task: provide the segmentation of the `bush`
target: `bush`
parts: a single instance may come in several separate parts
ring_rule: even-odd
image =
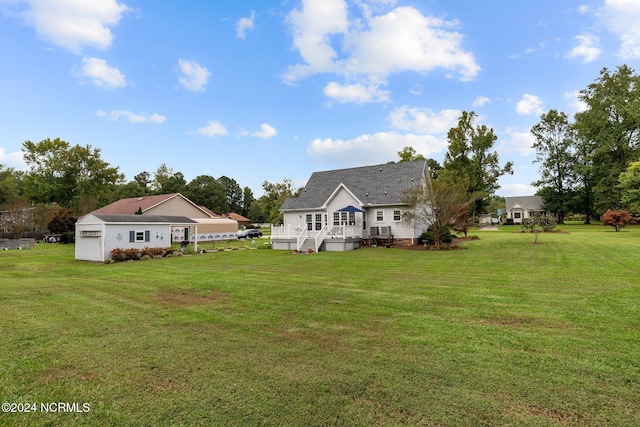
[[[63,232],[60,236],[60,243],[62,244],[75,243],[75,232],[71,231],[66,231],[68,232]]]
[[[148,255],[144,255],[139,259],[145,261],[147,260],[149,260],[152,258]]]
[[[124,249],[120,248],[114,248],[111,252],[111,257],[115,262],[127,260],[126,259],[126,255]]]
[[[433,231],[428,230],[422,234],[419,239],[419,243],[424,244],[431,245],[435,244],[435,236]],[[450,243],[453,241],[453,237],[449,229],[445,228],[443,232],[441,233],[440,238],[440,243]]]
[[[127,260],[139,260],[140,258],[140,252],[141,251],[136,248],[129,248],[124,251],[125,252],[125,256]]]
[[[154,247],[155,248],[144,247],[140,252],[141,257],[148,256],[151,258],[153,258],[157,256],[162,256],[165,254],[166,248]]]

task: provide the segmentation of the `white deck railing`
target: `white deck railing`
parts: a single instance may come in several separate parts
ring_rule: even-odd
[[[278,239],[290,239],[297,238],[301,232],[306,231],[306,226],[273,226],[272,224],[271,231],[271,237]]]
[[[307,227],[305,226],[297,237],[297,241],[296,246],[297,250],[301,250],[304,243],[306,239],[308,234],[307,231]]]
[[[316,253],[326,238],[362,238],[364,232],[360,226],[352,225],[346,225],[322,227],[320,231],[309,231],[306,226],[290,226],[272,226],[271,231],[271,239],[275,240],[282,239],[296,239],[296,248],[300,250],[306,239],[314,239]]]
[[[338,226],[330,226],[326,234],[326,237],[333,238],[359,238],[363,237],[363,231],[360,226],[348,225],[342,225]]]
[[[318,252],[320,247],[322,244],[325,238],[327,230],[326,227],[322,227],[322,228],[317,234],[315,237],[315,252]]]

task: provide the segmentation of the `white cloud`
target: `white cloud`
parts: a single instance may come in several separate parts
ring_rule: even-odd
[[[324,94],[328,97],[333,99],[341,103],[352,102],[359,103],[382,102],[387,102],[390,98],[390,91],[380,90],[378,85],[372,84],[365,86],[361,84],[344,85],[334,82],[329,82],[324,89]]]
[[[393,128],[412,132],[430,134],[445,134],[456,125],[458,119],[461,114],[461,110],[450,109],[442,110],[436,113],[429,109],[425,108],[403,106],[395,109],[389,114],[388,118]]]
[[[567,100],[569,107],[570,107],[577,112],[582,112],[586,111],[588,107],[586,103],[582,101],[578,98],[579,93],[577,90],[572,92],[564,92],[563,97]]]
[[[543,114],[543,104],[541,100],[536,96],[528,94],[525,94],[522,100],[517,103],[516,108],[517,113],[520,115]]]
[[[423,92],[423,88],[421,84],[416,84],[413,84],[409,91],[410,94],[418,96],[422,94]]]
[[[161,124],[166,120],[166,116],[155,114],[149,114],[145,113],[135,114],[128,110],[116,110],[108,112],[102,111],[104,110],[99,110],[96,114],[100,117],[104,117],[108,118],[113,121],[116,121],[123,117],[127,119],[129,123],[137,124],[140,123],[144,123]]]
[[[482,107],[487,104],[489,104],[491,103],[491,99],[487,97],[483,96],[479,96],[474,100],[473,105],[474,108],[478,108]]]
[[[323,1],[303,0],[303,7],[290,12],[288,19],[293,35],[293,46],[300,53],[303,62],[289,67],[284,76],[285,83],[293,83],[315,74],[330,73],[385,85],[389,74],[412,71],[424,74],[439,68],[458,73],[462,81],[472,80],[480,70],[473,54],[462,49],[463,36],[455,30],[459,22],[423,15],[414,7],[398,7],[385,14],[373,15],[383,8],[393,6],[396,2],[388,0],[368,1],[356,1],[363,11],[364,19],[349,20],[348,8],[345,0],[327,0]]]
[[[349,55],[346,65],[348,73],[362,73],[385,76],[393,72],[412,71],[426,73],[436,68],[443,68],[447,70],[458,70],[462,81],[472,80],[480,70],[472,54],[461,50],[463,35],[451,30],[458,27],[457,21],[446,21],[440,18],[424,16],[414,7],[398,7],[386,15],[376,16],[370,20],[368,31],[352,31],[345,36],[345,50]]]
[[[90,78],[93,84],[99,87],[110,89],[114,89],[123,87],[127,85],[125,76],[116,68],[110,67],[104,59],[86,57],[82,59],[83,64],[81,70],[75,72],[76,76]]]
[[[313,161],[353,166],[365,164],[387,163],[398,159],[398,152],[407,146],[413,147],[416,152],[425,156],[430,156],[443,150],[447,147],[447,141],[430,135],[402,134],[395,132],[382,132],[371,135],[364,135],[348,140],[335,140],[330,138],[313,140],[307,147],[307,154]]]
[[[195,92],[200,92],[204,91],[209,77],[212,74],[205,68],[200,65],[195,61],[191,61],[182,59],[178,60],[181,74],[179,81],[185,89]]]
[[[621,43],[619,52],[619,56],[623,59],[635,59],[640,58],[640,2],[637,0],[605,0],[605,4],[597,13],[597,15],[611,32],[619,36]]]
[[[198,128],[198,132],[202,135],[210,137],[214,137],[224,135],[226,135],[228,132],[224,125],[217,121],[208,121],[207,126]]]
[[[577,59],[582,58],[582,63],[587,63],[597,60],[602,51],[598,46],[599,42],[599,38],[591,35],[579,35],[573,38],[578,44],[565,56],[570,59]]]
[[[5,153],[5,149],[2,147],[0,147],[0,164],[2,164],[9,167],[13,167],[17,169],[22,170],[26,168],[26,163],[24,160],[22,151],[19,151],[11,153]]]
[[[525,156],[529,155],[535,152],[533,146],[535,139],[533,135],[530,131],[522,132],[512,128],[507,128],[506,130],[507,138],[500,143],[499,150],[502,153],[513,154],[517,154]]]
[[[513,197],[534,195],[537,191],[537,189],[531,185],[527,184],[515,183],[517,184],[510,184],[502,185],[498,192],[500,196],[505,197]]]
[[[277,130],[273,127],[270,125],[266,123],[265,123],[261,125],[261,130],[256,132],[251,133],[252,136],[264,139],[270,139],[277,135]]]
[[[246,31],[252,29],[254,25],[255,15],[255,11],[252,10],[250,17],[243,17],[237,22],[236,35],[237,38],[244,39],[245,37]]]
[[[106,49],[112,45],[113,35],[109,27],[117,25],[121,19],[123,14],[131,10],[128,6],[115,0],[74,1],[70,0],[18,0],[13,2],[17,5],[15,12],[8,12],[22,18],[28,26],[32,26],[43,39],[78,54],[86,47]]]

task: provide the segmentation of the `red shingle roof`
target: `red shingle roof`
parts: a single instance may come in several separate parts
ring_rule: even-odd
[[[227,218],[232,219],[239,222],[251,222],[251,220],[239,214],[235,213],[229,213],[225,216],[227,216]]]
[[[172,194],[157,195],[122,199],[94,211],[91,213],[108,214],[135,214],[140,207],[143,212],[159,204],[179,195],[179,193],[170,193]]]

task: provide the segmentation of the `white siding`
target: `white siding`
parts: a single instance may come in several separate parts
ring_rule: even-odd
[[[403,216],[407,208],[406,206],[387,206],[383,207],[370,207],[366,209],[367,223],[367,232],[369,233],[372,227],[391,227],[391,232],[394,236],[395,239],[400,239],[417,238],[425,230],[414,229],[414,221],[406,219]],[[401,221],[394,221],[394,211],[396,211],[399,210],[401,215]],[[382,211],[383,215],[383,221],[378,221],[377,211]]]
[[[171,247],[171,228],[169,224],[138,223],[134,224],[107,224],[89,215],[76,223],[76,235],[75,258],[79,260],[86,260],[103,262],[111,257],[111,252],[115,247],[124,249],[133,248],[143,249],[145,247]],[[130,242],[130,231],[149,232],[149,241]]]
[[[137,224],[106,224],[106,232],[104,253],[105,259],[111,258],[111,251],[116,248],[120,248],[124,249],[131,248],[143,249],[145,247],[167,247],[171,246],[171,227],[167,224],[158,224],[141,223]],[[130,242],[129,231],[149,231],[150,237],[150,241]]]
[[[104,223],[93,221],[86,223],[77,222],[76,228],[75,258],[78,260],[84,260],[104,262],[103,251],[103,245],[105,233]],[[99,232],[99,236],[95,236],[95,232]]]

